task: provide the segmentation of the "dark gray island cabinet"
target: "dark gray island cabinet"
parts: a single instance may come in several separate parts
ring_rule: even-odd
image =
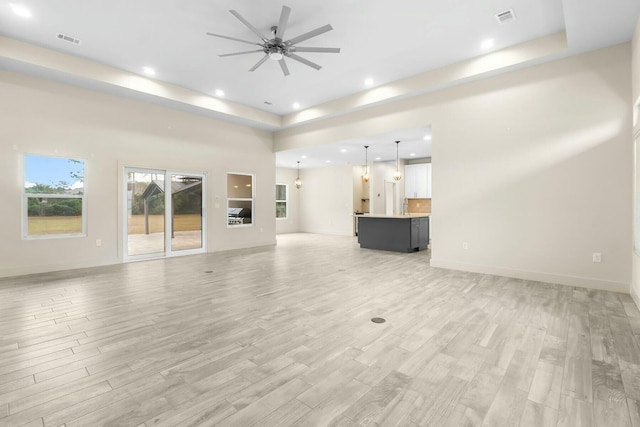
[[[358,241],[361,248],[375,249],[402,252],[410,252],[427,249],[429,238],[429,215],[413,215],[409,216],[403,215],[392,216],[374,215],[363,215],[358,218]]]

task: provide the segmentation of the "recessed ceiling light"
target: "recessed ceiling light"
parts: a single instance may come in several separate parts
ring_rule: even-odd
[[[143,72],[148,75],[150,76],[154,76],[156,73],[156,72],[153,68],[145,66],[144,68],[143,66]]]
[[[331,163],[331,160],[326,160],[326,163]]]
[[[373,78],[366,78],[364,82],[365,86],[370,87],[374,85],[374,81]]]
[[[495,40],[493,39],[485,39],[481,44],[481,48],[484,49],[489,49],[493,47],[495,43]]]
[[[17,15],[24,18],[29,18],[32,16],[31,12],[26,6],[18,4],[12,3],[10,6],[13,12]]]
[[[344,149],[344,148],[340,150],[342,154],[343,153],[346,153],[347,151],[347,149]]]
[[[426,141],[427,141],[432,139],[431,135],[425,135],[423,139]]]
[[[302,155],[301,157],[302,159],[306,159],[308,157],[306,155]]]
[[[295,109],[299,109],[300,108],[300,104],[298,102],[294,102],[293,104],[293,108]]]
[[[414,153],[410,153],[410,156],[414,156],[417,154]]]
[[[375,160],[381,160],[381,157],[376,157]]]
[[[225,94],[223,90],[217,89],[215,91],[215,95],[218,97],[224,97]]]

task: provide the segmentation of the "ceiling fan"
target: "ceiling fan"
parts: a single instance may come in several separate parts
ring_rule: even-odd
[[[223,35],[207,32],[207,35],[213,36],[259,46],[261,49],[218,55],[221,57],[240,55],[261,52],[265,54],[249,71],[253,72],[259,67],[268,59],[278,60],[284,76],[290,75],[289,70],[285,61],[285,57],[292,59],[320,71],[321,66],[296,54],[300,52],[327,53],[340,53],[340,48],[314,47],[300,47],[295,45],[301,42],[334,29],[328,24],[288,40],[284,40],[284,36],[291,10],[289,7],[283,5],[278,25],[271,27],[271,38],[268,38],[250,23],[235,10],[230,10],[231,13],[262,40],[259,42],[254,42]]]

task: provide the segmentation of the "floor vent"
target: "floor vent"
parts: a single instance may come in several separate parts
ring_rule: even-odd
[[[513,10],[509,8],[509,10],[504,11],[495,15],[497,20],[500,24],[505,24],[511,22],[515,20],[515,15]]]
[[[82,43],[80,39],[75,38],[61,33],[58,33],[57,36],[58,39],[77,45],[79,45]]]

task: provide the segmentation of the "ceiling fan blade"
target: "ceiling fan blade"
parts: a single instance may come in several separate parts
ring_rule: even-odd
[[[208,35],[226,39],[228,39],[253,45],[257,45],[260,46],[260,44],[258,43],[240,39],[228,36],[216,34],[208,32],[206,34]]]
[[[265,56],[256,63],[249,71],[253,72],[254,71],[266,61],[269,57],[270,56],[265,54]]]
[[[230,10],[230,14],[231,13],[246,26],[259,37],[264,41],[262,42],[267,42],[268,40],[262,33],[244,18],[236,11],[234,10]]]
[[[323,68],[319,65],[295,54],[292,53],[288,55],[288,57],[304,64],[317,70],[321,70],[319,69]]]
[[[276,37],[282,40],[283,40],[291,10],[292,9],[288,7],[283,5],[280,18],[279,21],[276,32]]]
[[[233,53],[218,55],[219,57],[223,57],[239,55],[247,54],[252,53],[260,52],[264,52],[264,50],[260,49],[258,50],[246,51]]]
[[[290,74],[287,66],[285,62],[284,58],[283,58],[278,61],[282,70],[284,75],[287,76]]]
[[[333,29],[331,25],[327,23],[327,25],[320,27],[316,29],[293,38],[285,42],[289,45],[293,45],[300,42],[311,38],[329,31]]]
[[[340,48],[336,48],[316,47],[299,47],[293,46],[289,49],[294,52],[307,52],[328,53],[340,53]]]

